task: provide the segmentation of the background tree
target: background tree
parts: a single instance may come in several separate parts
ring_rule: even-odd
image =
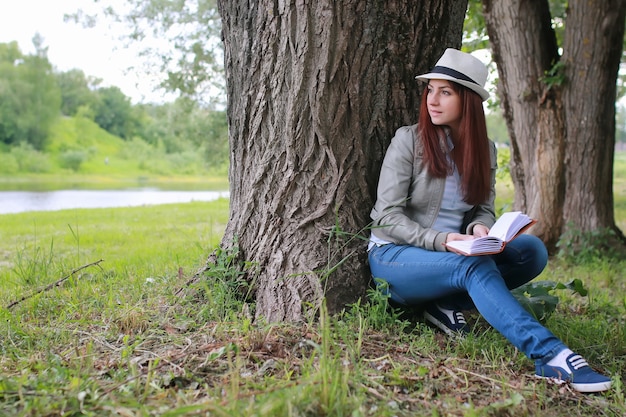
[[[22,60],[22,54],[16,42],[12,42],[7,44],[0,44],[0,143],[9,144],[16,142],[19,136],[17,121],[17,109],[14,107],[19,95],[15,90],[18,77],[17,64]]]
[[[43,39],[37,35],[33,39],[35,50],[35,55],[23,55],[19,49],[17,43],[0,44],[0,141],[8,145],[23,143],[28,144],[37,149],[44,148],[50,126],[60,114],[60,93],[58,89],[51,65],[47,57],[47,49],[43,45]]]
[[[162,145],[168,153],[186,151],[184,150],[204,151],[204,159],[209,167],[223,172],[227,172],[228,152],[228,129],[225,111],[213,110],[185,98],[180,98],[171,103],[144,105],[140,106],[145,116],[142,124],[142,129],[139,133],[142,138],[153,145]]]
[[[135,114],[132,110],[132,106],[129,98],[117,86],[98,88],[94,105],[94,121],[101,127],[110,133],[125,139],[130,139],[137,130],[139,122],[134,116]]]
[[[86,26],[92,26],[104,20],[113,25],[123,25],[127,30],[120,40],[125,43],[132,42],[144,46],[139,55],[146,59],[143,68],[128,68],[130,70],[143,72],[158,80],[158,87],[191,99],[206,106],[222,105],[224,100],[222,43],[220,37],[221,26],[220,17],[217,11],[216,0],[196,0],[174,1],[148,0],[126,0],[120,7],[120,2],[108,0],[94,0],[102,5],[102,14],[89,15],[80,10],[65,18],[79,22]]]
[[[237,244],[243,258],[258,267],[255,279],[257,315],[271,321],[302,319],[307,305],[317,306],[324,293],[330,310],[335,311],[364,294],[369,278],[363,240],[350,238],[370,222],[369,215],[383,154],[396,127],[416,122],[418,103],[422,88],[414,79],[415,74],[428,70],[447,46],[460,47],[466,2],[438,0],[342,1],[292,2],[220,0],[218,6],[222,19],[225,53],[231,158],[230,163],[230,217],[222,244],[227,247]]]
[[[605,230],[624,239],[614,222],[613,199],[613,163],[615,143],[615,120],[616,82],[623,47],[626,4],[625,0],[611,0],[591,3],[579,0],[569,1],[565,10],[560,2],[554,2],[553,15],[548,0],[535,1],[513,0],[509,2],[483,0],[483,11],[493,55],[499,71],[498,95],[501,99],[511,143],[511,170],[515,191],[515,207],[540,220],[533,232],[542,238],[552,251],[562,236],[583,236]]]
[[[68,116],[72,116],[76,115],[81,107],[89,107],[93,112],[97,99],[95,91],[100,84],[101,80],[86,76],[82,70],[76,69],[63,72],[56,73],[57,83],[60,89],[62,102],[61,107],[62,114]]]

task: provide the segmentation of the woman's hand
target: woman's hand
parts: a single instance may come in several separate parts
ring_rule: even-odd
[[[456,233],[448,233],[445,243],[453,241],[466,240],[472,240],[481,237],[486,236],[489,232],[489,228],[481,224],[476,224],[473,229],[473,234],[471,235]]]
[[[476,236],[457,233],[448,233],[445,243],[448,243],[452,241],[467,240],[473,240]]]
[[[478,238],[486,236],[489,232],[489,228],[484,225],[480,224],[478,224],[473,227],[473,236],[474,238]]]

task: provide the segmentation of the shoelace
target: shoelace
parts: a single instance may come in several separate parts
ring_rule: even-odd
[[[461,311],[457,311],[453,313],[455,314],[454,315],[457,323],[462,324],[466,324],[466,321],[464,316]]]
[[[568,359],[568,361],[570,365],[574,370],[578,370],[584,367],[588,366],[588,364],[586,360],[580,355],[574,355]]]

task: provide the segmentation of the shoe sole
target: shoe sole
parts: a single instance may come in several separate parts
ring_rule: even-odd
[[[562,380],[557,378],[540,376],[541,375],[535,375],[535,378],[543,380],[557,385],[561,385],[567,383],[575,390],[582,393],[593,393],[606,391],[610,389],[613,381],[602,382],[596,383],[575,383],[567,381]]]

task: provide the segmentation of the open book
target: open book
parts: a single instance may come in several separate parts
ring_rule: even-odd
[[[495,254],[503,251],[507,242],[509,242],[525,231],[537,221],[519,211],[504,213],[496,222],[492,227],[488,235],[477,239],[462,241],[453,241],[445,244],[449,251],[455,252],[464,255],[482,255]]]

